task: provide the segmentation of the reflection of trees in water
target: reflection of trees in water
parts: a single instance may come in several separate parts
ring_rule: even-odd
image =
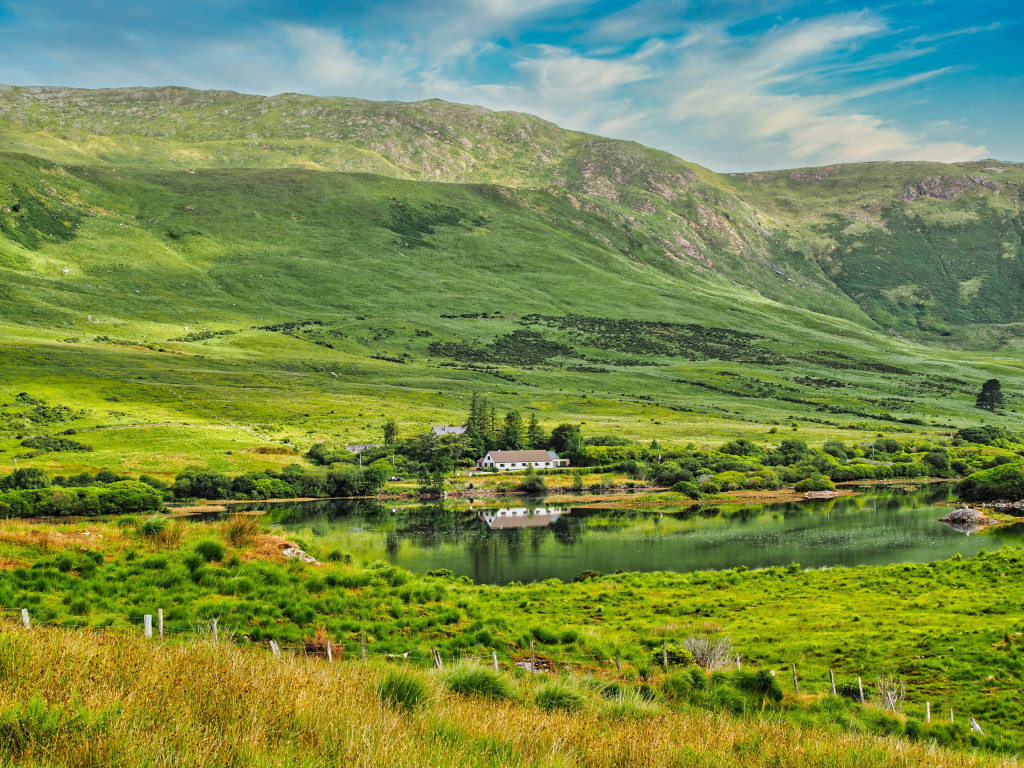
[[[548,529],[557,541],[563,544],[574,544],[582,537],[584,524],[582,520],[575,520],[570,516],[563,516],[551,523]]]
[[[793,532],[838,526],[851,529],[832,537],[852,537],[852,529],[900,528],[898,542],[917,541],[928,535],[930,521],[921,521],[920,532],[901,520],[907,510],[948,500],[952,497],[951,484],[933,484],[916,488],[885,486],[871,488],[870,495],[788,503],[700,505],[656,510],[573,508],[546,527],[489,528],[473,508],[436,503],[394,508],[373,500],[308,502],[270,505],[245,505],[234,509],[259,508],[267,510],[265,521],[289,527],[308,527],[314,536],[323,537],[365,529],[365,535],[384,548],[389,558],[398,561],[404,546],[427,551],[457,545],[460,558],[468,557],[473,564],[474,578],[486,580],[517,578],[505,567],[543,562],[546,544],[553,540],[568,548],[591,536],[609,543],[618,535],[632,534],[634,520],[652,527],[673,521],[716,519],[725,524],[753,522],[762,518],[785,518],[788,530],[786,541],[792,543]],[[758,528],[758,550],[763,549],[776,533]],[[740,533],[735,531],[719,535],[714,541],[727,547]],[[1024,525],[1000,533],[1018,539],[1024,536]],[[898,540],[887,534],[876,548],[881,550]],[[825,541],[815,534],[818,548]],[[861,546],[862,555],[873,550]],[[663,527],[656,537],[666,535]],[[840,523],[836,517],[849,518]]]

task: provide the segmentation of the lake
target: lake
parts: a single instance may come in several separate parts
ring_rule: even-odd
[[[869,494],[832,500],[766,504],[733,504],[641,510],[546,504],[543,499],[513,498],[394,507],[373,502],[329,501],[247,506],[267,510],[268,521],[292,539],[326,552],[346,553],[358,560],[384,560],[415,572],[444,568],[484,584],[540,581],[554,576],[568,582],[583,571],[678,571],[785,566],[795,561],[806,567],[877,565],[945,559],[958,553],[965,557],[1021,540],[1009,532],[964,535],[935,520],[951,509],[938,504],[954,500],[950,483],[913,488],[873,488]]]

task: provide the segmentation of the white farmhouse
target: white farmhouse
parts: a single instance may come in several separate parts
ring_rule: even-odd
[[[522,450],[520,451],[490,451],[477,462],[477,468],[482,469],[495,468],[499,471],[513,471],[524,470],[530,467],[537,469],[565,467],[569,466],[569,460],[560,458],[554,451],[534,450]]]

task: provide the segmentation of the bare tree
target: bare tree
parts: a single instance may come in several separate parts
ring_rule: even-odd
[[[736,656],[734,646],[729,637],[715,637],[701,632],[701,634],[688,636],[683,642],[683,647],[692,654],[697,665],[708,671],[713,671],[725,668],[732,664]]]
[[[901,678],[897,678],[893,672],[887,675],[880,675],[877,679],[875,686],[877,703],[883,708],[896,712],[901,712],[906,696],[906,682]]]

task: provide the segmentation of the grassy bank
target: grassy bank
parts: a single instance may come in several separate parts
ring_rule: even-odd
[[[338,646],[338,656],[357,655],[363,632],[371,655],[405,654],[426,665],[433,646],[448,660],[464,655],[487,658],[494,649],[504,663],[528,657],[531,640],[539,657],[559,667],[609,674],[618,653],[624,679],[643,680],[658,674],[664,644],[674,649],[692,635],[730,636],[747,670],[776,670],[790,693],[790,664],[798,665],[802,693],[824,693],[828,688],[828,669],[834,669],[839,686],[854,686],[860,676],[868,688],[879,675],[893,673],[908,682],[907,712],[923,719],[926,701],[936,714],[954,708],[960,720],[975,715],[993,742],[1019,751],[1024,722],[1018,700],[1024,666],[1019,583],[1024,574],[1024,551],[1018,548],[931,564],[804,571],[797,566],[746,571],[606,575],[567,585],[555,579],[532,585],[482,586],[446,574],[416,575],[382,562],[359,563],[342,551],[322,552],[302,542],[324,565],[303,564],[280,555],[289,542],[261,529],[257,518],[239,517],[217,524],[170,522],[165,527],[128,518],[118,522],[56,526],[7,521],[0,528],[0,605],[12,611],[28,608],[34,623],[141,629],[142,616],[164,608],[168,633],[185,636],[217,617],[221,631],[244,641],[299,646],[321,627]]]
[[[557,685],[525,675],[474,676],[498,687],[473,685],[466,669],[447,670],[445,676],[411,670],[396,679],[396,663],[326,662],[286,656],[279,661],[264,651],[202,641],[162,643],[114,633],[97,634],[53,629],[22,630],[6,626],[0,634],[0,738],[3,764],[25,766],[207,766],[508,766],[754,766],[773,765],[836,766],[985,766],[1002,764],[997,757],[934,748],[932,744],[795,724],[769,705],[767,716],[733,716],[707,713],[658,693],[649,697],[587,694],[587,681],[565,678]]]

